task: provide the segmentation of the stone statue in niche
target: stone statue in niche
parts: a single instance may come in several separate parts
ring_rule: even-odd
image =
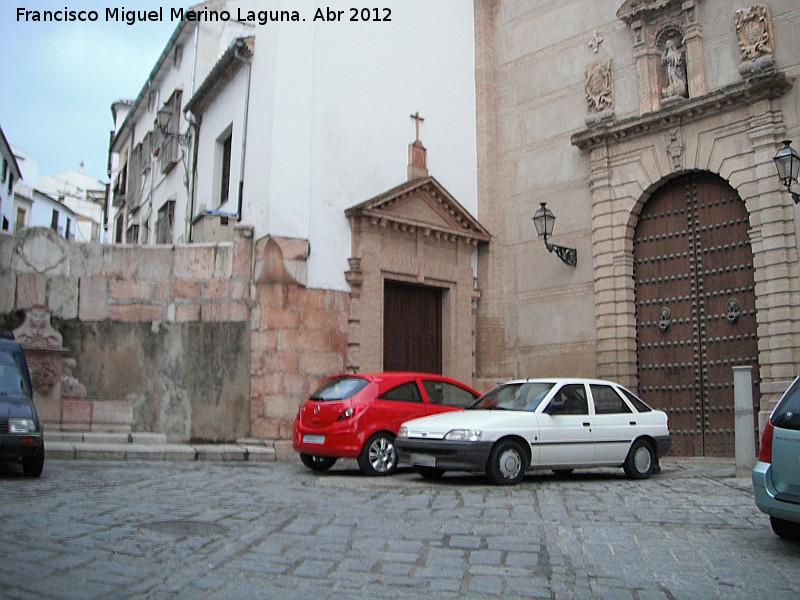
[[[687,83],[686,70],[683,49],[677,36],[667,38],[661,60],[664,71],[664,80],[665,84],[662,90],[662,96],[665,100],[675,98],[683,98],[687,97]]]

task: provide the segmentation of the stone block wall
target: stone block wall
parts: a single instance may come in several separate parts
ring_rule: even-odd
[[[120,427],[116,422],[130,406],[131,431],[165,433],[170,441],[231,441],[241,437],[291,438],[291,425],[300,403],[326,375],[344,370],[349,300],[346,293],[305,288],[304,279],[307,242],[268,237],[254,242],[251,227],[237,227],[233,242],[209,245],[165,246],[111,246],[67,242],[48,229],[34,228],[15,235],[0,233],[0,329],[18,329],[27,312],[35,308],[48,314],[69,356],[75,360],[74,375],[86,389],[86,405],[67,404],[67,420],[61,408],[62,428],[96,430]]]

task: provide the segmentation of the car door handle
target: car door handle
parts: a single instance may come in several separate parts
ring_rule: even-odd
[[[635,421],[631,421],[628,423],[632,426],[636,426],[637,424],[637,422]]]
[[[590,422],[583,422],[583,426],[585,427],[589,427],[591,426]]]

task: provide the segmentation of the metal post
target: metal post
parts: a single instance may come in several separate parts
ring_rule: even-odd
[[[752,381],[752,366],[733,366],[734,392],[734,420],[736,478],[749,478],[755,463],[755,450]]]

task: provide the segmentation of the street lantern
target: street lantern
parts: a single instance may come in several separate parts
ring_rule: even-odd
[[[779,179],[782,184],[786,186],[793,199],[796,204],[800,204],[800,196],[791,189],[792,184],[798,182],[798,175],[800,172],[800,156],[791,146],[791,140],[784,140],[784,145],[778,152],[773,159],[775,163]]]
[[[177,132],[172,132],[167,129],[172,119],[173,113],[172,108],[167,105],[163,105],[157,112],[157,124],[162,134],[166,137],[174,139],[181,145],[188,145],[189,134],[181,134]]]
[[[553,213],[546,207],[546,203],[542,202],[532,218],[539,238],[543,238],[546,247],[549,252],[555,252],[558,257],[566,264],[572,267],[576,267],[577,261],[577,251],[573,248],[569,248],[548,243],[548,238],[552,233],[554,227],[555,217]]]

